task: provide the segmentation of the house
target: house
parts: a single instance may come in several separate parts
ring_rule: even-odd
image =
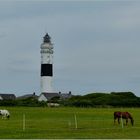
[[[54,97],[60,97],[59,93],[41,93],[39,97],[38,96],[38,101],[47,101],[53,98]]]
[[[35,92],[32,94],[26,94],[22,96],[17,97],[17,99],[24,99],[33,98],[37,99],[38,97],[35,93]]]
[[[71,92],[67,93],[63,93],[60,92],[56,93],[41,93],[39,97],[38,96],[38,101],[48,101],[55,97],[57,97],[61,99],[62,100],[64,100],[72,97],[72,96]]]
[[[15,100],[16,98],[17,97],[13,94],[0,94],[0,100]]]
[[[59,92],[60,98],[62,100],[68,99],[72,97],[73,95],[72,96],[71,92],[67,93],[63,93]]]

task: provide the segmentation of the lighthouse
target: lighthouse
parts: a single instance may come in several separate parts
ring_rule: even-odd
[[[53,92],[52,84],[53,72],[53,44],[51,42],[51,38],[48,34],[47,32],[45,36],[44,35],[43,43],[41,45],[41,52],[40,50],[41,56],[41,74],[40,72],[41,80],[41,86],[40,84],[41,88],[40,86],[41,93],[45,93],[49,92],[47,93]]]

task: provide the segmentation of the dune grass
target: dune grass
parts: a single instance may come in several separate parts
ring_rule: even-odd
[[[91,139],[89,138],[95,139],[93,138],[100,139],[122,139],[120,138],[127,139],[133,139],[140,138],[139,131],[140,133],[140,109],[138,108],[125,108],[121,109],[117,108],[71,108],[67,107],[63,108],[51,108],[31,107],[4,107],[9,110],[11,114],[11,118],[8,120],[4,120],[0,119],[0,138],[3,139],[8,139],[6,138],[15,139],[56,139],[54,138],[61,139]],[[135,126],[131,126],[130,123],[126,127],[125,125],[123,129],[120,125],[114,125],[113,122],[113,112],[119,110],[128,111],[133,114],[135,122]],[[23,117],[25,114],[25,124],[23,124]],[[25,125],[25,129],[23,129],[23,125]],[[76,121],[77,121],[77,127],[75,122]],[[75,120],[75,116],[76,116],[76,120]]]

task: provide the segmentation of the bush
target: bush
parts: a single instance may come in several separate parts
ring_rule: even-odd
[[[135,94],[131,92],[111,92],[110,94],[108,93],[92,93],[82,96],[77,96],[73,97],[66,102],[68,103],[64,103],[68,106],[85,107],[93,107],[100,106],[104,107],[104,106],[121,107],[139,107],[140,105],[140,98],[135,96]]]

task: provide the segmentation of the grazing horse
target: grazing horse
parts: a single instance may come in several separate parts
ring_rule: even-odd
[[[2,117],[2,119],[9,119],[10,118],[10,114],[8,110],[0,110],[0,114]]]
[[[132,116],[129,112],[123,112],[117,111],[119,112],[114,112],[114,125],[116,121],[117,118],[118,120],[118,124],[120,124],[120,120],[121,118],[126,120],[126,126],[128,124],[128,120],[129,118],[133,127],[134,121],[134,120]]]

